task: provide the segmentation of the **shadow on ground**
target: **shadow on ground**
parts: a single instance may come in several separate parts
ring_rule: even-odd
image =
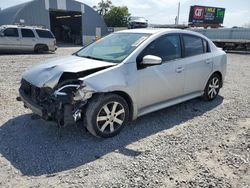
[[[42,120],[31,120],[31,114],[20,116],[10,120],[1,126],[0,127],[0,153],[16,168],[21,171],[23,175],[30,176],[38,176],[46,174],[51,174],[67,170],[72,169],[98,159],[103,156],[115,150],[124,155],[131,156],[137,156],[141,154],[141,152],[127,149],[126,146],[141,139],[155,134],[164,130],[170,129],[172,127],[177,126],[186,121],[201,115],[215,108],[222,103],[223,99],[222,97],[218,97],[217,99],[211,102],[205,102],[199,99],[195,99],[142,117],[128,125],[118,136],[108,139],[100,139],[93,137],[88,133],[83,130],[76,127],[69,127],[62,130],[62,137],[59,139],[57,132],[57,128],[54,124],[46,122]]]

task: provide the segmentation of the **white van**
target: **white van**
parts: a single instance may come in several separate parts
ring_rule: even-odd
[[[54,52],[57,48],[56,44],[56,40],[52,32],[47,29],[45,29],[37,27],[28,26],[10,25],[2,25],[4,26],[0,26],[0,52],[8,52],[13,51],[18,52],[23,51],[39,53],[50,51]]]

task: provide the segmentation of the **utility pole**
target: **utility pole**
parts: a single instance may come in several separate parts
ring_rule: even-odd
[[[176,25],[180,24],[179,23],[180,9],[180,1],[178,4],[178,13],[176,19]]]

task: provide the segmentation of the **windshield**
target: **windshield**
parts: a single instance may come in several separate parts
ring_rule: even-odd
[[[133,21],[147,22],[145,18],[141,17],[131,17],[130,20]]]
[[[103,61],[107,61],[116,63],[120,63],[121,62],[127,57],[143,42],[150,36],[149,34],[137,33],[113,33],[93,43],[79,51],[76,55],[82,57],[99,60]]]

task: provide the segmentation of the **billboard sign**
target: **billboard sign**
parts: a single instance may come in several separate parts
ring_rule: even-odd
[[[194,5],[196,6],[191,6],[190,10],[189,21],[190,23],[195,24],[223,24],[225,12],[225,8],[210,7],[204,6],[200,6]]]

